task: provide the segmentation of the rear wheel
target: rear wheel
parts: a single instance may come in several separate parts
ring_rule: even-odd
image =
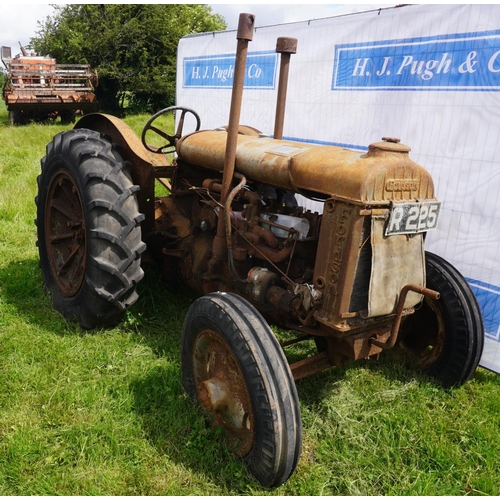
[[[400,336],[399,345],[412,355],[418,367],[422,369],[441,382],[444,387],[458,386],[466,382],[476,370],[482,353],[484,338],[484,332],[482,318],[477,301],[465,278],[449,263],[437,255],[426,252],[426,261],[427,287],[440,293],[440,300],[435,300],[425,297],[419,309],[405,321]]]
[[[256,309],[241,297],[227,293],[212,293],[195,301],[189,310],[184,323],[182,338],[182,371],[184,387],[190,398],[198,403],[213,427],[222,429],[229,449],[237,456],[243,459],[249,471],[263,486],[276,487],[285,482],[295,469],[301,452],[301,419],[297,393],[291,372],[282,350],[268,325]]]
[[[139,213],[135,193],[139,188],[132,183],[128,164],[122,160],[115,148],[105,136],[91,130],[79,129],[58,134],[47,147],[47,153],[41,163],[41,174],[38,178],[37,215],[36,220],[40,261],[45,286],[50,294],[54,307],[68,319],[78,321],[84,329],[114,325],[121,319],[125,310],[137,300],[136,285],[143,275],[140,265],[140,256],[146,247],[141,240],[140,222],[144,217]]]

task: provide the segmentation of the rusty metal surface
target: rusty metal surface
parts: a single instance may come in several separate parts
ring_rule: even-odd
[[[342,314],[350,312],[349,308],[360,246],[364,217],[359,214],[359,210],[354,205],[327,199],[323,216],[314,271],[313,283],[323,294],[323,301],[321,307],[315,312],[315,317],[318,321],[327,326],[346,331],[350,328]]]
[[[239,125],[247,55],[248,49],[248,42],[252,40],[255,17],[251,14],[240,14],[237,35],[237,44],[234,75],[229,120],[226,136],[225,151],[223,159],[223,169],[221,199],[221,204],[224,206],[230,191],[234,172]],[[225,244],[226,228],[224,217],[219,217],[217,229],[217,233],[214,239],[212,255],[216,261],[221,261],[227,259],[227,249]]]
[[[120,119],[111,115],[98,113],[91,113],[81,118],[75,125],[75,129],[88,129],[95,130],[107,135],[119,146],[124,159],[130,162],[132,166],[132,175],[134,183],[140,186],[137,196],[140,212],[146,215],[141,225],[146,234],[153,230],[155,221],[154,212],[154,192],[155,170],[162,171],[163,176],[169,175],[164,169],[169,166],[167,158],[163,155],[151,154],[147,151],[131,127]]]
[[[312,183],[296,186],[294,174],[308,172],[310,178],[322,179],[321,161],[327,157],[330,164],[326,179],[333,179],[332,172],[344,181],[337,184],[338,190],[325,203],[323,216],[309,217],[311,229],[306,238],[307,243],[298,240],[298,232],[268,219],[274,210],[255,194],[236,186],[229,204],[238,213],[228,219],[219,215],[218,220],[224,219],[232,234],[229,246],[232,252],[230,263],[214,268],[198,260],[197,273],[193,273],[195,256],[201,251],[207,260],[208,251],[194,244],[200,237],[189,236],[181,266],[190,283],[206,292],[215,288],[224,291],[232,291],[248,298],[268,318],[279,325],[307,334],[324,336],[327,347],[325,353],[294,366],[294,377],[299,378],[331,366],[339,366],[347,360],[355,360],[377,356],[391,337],[394,314],[367,320],[360,309],[350,309],[354,285],[366,287],[366,303],[370,281],[369,267],[367,277],[356,282],[361,252],[366,245],[370,246],[371,220],[377,210],[399,197],[434,195],[430,175],[408,158],[408,148],[390,138],[380,145],[371,145],[369,152],[364,155],[335,148],[295,143],[239,134],[235,173],[244,172],[251,184],[255,181],[297,192],[302,188],[310,190]],[[178,142],[180,162],[220,171],[226,135],[224,131],[194,133]],[[200,188],[193,188],[200,194],[209,194],[213,208],[220,206],[222,184],[214,172],[202,180]],[[275,226],[284,232],[280,239],[270,231]],[[394,182],[399,177],[407,176],[408,181]],[[323,184],[321,192],[329,192],[328,184]],[[191,220],[196,228],[199,218],[193,216]],[[398,314],[400,319],[410,311],[405,310]],[[346,203],[347,194],[354,198]],[[299,210],[297,217],[306,217]],[[178,190],[188,196],[190,191]]]
[[[364,330],[350,335],[343,338],[329,337],[326,338],[327,350],[331,359],[335,361],[338,367],[346,360],[353,360],[366,359],[378,355],[383,349],[371,342],[373,338],[381,342],[386,341],[390,334],[392,322],[387,317],[380,321],[368,323]],[[338,358],[340,354],[343,359]]]
[[[252,285],[251,290],[251,295],[252,299],[259,303],[265,303],[267,298],[267,292],[270,287],[279,281],[279,278],[277,274],[270,271],[267,268],[255,267],[248,272],[247,278],[248,282]]]
[[[243,374],[231,348],[220,334],[212,329],[202,330],[195,340],[193,352],[193,367],[195,383],[199,402],[215,428],[222,428],[229,448],[239,457],[245,457],[252,450],[255,436],[255,418],[248,389]]]
[[[85,277],[86,261],[86,248],[87,244],[84,211],[80,193],[72,177],[62,170],[51,179],[46,200],[44,225],[47,254],[52,274],[58,286],[66,297],[73,297],[79,290]]]
[[[334,366],[329,359],[327,352],[321,352],[313,356],[302,360],[301,360],[290,365],[290,367],[294,380],[296,381],[319,372]]]
[[[295,192],[302,190],[310,191],[363,206],[389,205],[392,200],[434,199],[434,184],[428,171],[410,159],[408,152],[402,151],[388,151],[373,147],[365,154],[333,146],[322,146],[290,141],[281,141],[268,138],[239,135],[237,139],[235,166],[236,171],[255,181]],[[178,142],[177,147],[178,154],[184,161],[213,170],[219,171],[223,169],[227,134],[222,130],[215,131],[201,131],[185,137]],[[389,143],[391,148],[400,144]]]
[[[390,324],[386,321],[361,332],[341,339],[330,336],[321,338],[318,345],[323,346],[319,353],[294,363],[290,367],[295,381],[335,366],[339,367],[344,365],[348,361],[366,359],[378,355],[383,349],[370,341],[377,338],[380,341],[386,341],[390,334]]]
[[[56,64],[55,59],[25,55],[4,61],[7,71],[7,75],[3,90],[3,97],[9,111],[34,111],[38,112],[77,109],[88,111],[96,109],[97,101],[93,92],[98,80],[97,73],[91,70],[89,65],[79,64]]]
[[[381,142],[373,143],[369,145],[369,151],[371,155],[381,155],[381,152],[409,153],[412,149],[408,146],[400,143],[400,139],[391,137],[383,137]]]
[[[383,349],[387,349],[391,348],[396,344],[401,323],[402,314],[405,307],[406,296],[410,291],[429,297],[434,300],[438,300],[440,296],[438,292],[419,285],[409,284],[404,286],[400,294],[396,310],[396,314],[389,339],[385,342],[381,342],[375,339],[371,339],[371,343]]]
[[[101,113],[92,113],[82,117],[75,125],[74,129],[82,128],[86,128],[98,131],[107,134],[118,144],[124,149],[129,149],[142,163],[147,164],[152,168],[166,166],[169,164],[166,158],[162,155],[150,154],[145,148],[131,127],[122,120],[112,115]]]
[[[295,54],[297,49],[297,39],[289,37],[280,37],[277,39],[276,52],[281,54],[280,65],[280,72],[278,86],[278,90],[274,132],[274,139],[278,139],[281,140],[283,136],[283,131],[285,110],[288,81],[290,58],[291,54]]]
[[[82,98],[74,95],[58,95],[42,97],[36,96],[16,96],[6,93],[5,99],[6,105],[8,111],[22,111],[45,112],[71,110],[92,111],[96,109],[97,102],[95,96]]]
[[[225,201],[223,214],[225,227],[226,241],[226,246],[228,250],[232,250],[233,247],[232,240],[231,209],[232,203],[236,195],[240,192],[242,188],[247,182],[245,177],[237,173],[233,173],[233,176],[237,178],[239,181],[238,185],[234,187],[228,195]]]
[[[447,334],[444,316],[439,301],[431,297],[426,296],[420,309],[402,325],[397,341],[402,348],[415,356],[419,367],[423,369],[430,368],[440,357],[443,351]]]
[[[239,16],[237,32],[237,36],[236,36],[238,40],[249,41],[253,41],[253,32],[255,24],[255,15],[248,13],[241,13]]]

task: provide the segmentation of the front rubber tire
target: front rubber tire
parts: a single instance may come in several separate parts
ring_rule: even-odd
[[[257,310],[244,299],[234,294],[217,292],[199,298],[190,307],[183,326],[181,354],[183,385],[191,400],[198,403],[212,425],[223,429],[231,450],[238,456],[242,457],[250,473],[265,487],[276,487],[284,483],[294,471],[301,453],[302,433],[301,416],[297,393],[291,372],[282,350],[268,325]]]
[[[141,240],[140,222],[144,219],[138,211],[138,205],[135,193],[139,188],[132,183],[129,164],[123,161],[116,148],[105,136],[92,130],[74,129],[57,135],[47,146],[46,155],[41,161],[41,173],[37,178],[38,194],[35,200],[37,208],[37,217],[36,221],[40,262],[44,283],[55,308],[69,320],[76,321],[85,329],[112,326],[120,321],[125,310],[137,300],[136,284],[144,276],[140,264],[140,257],[146,246]]]
[[[442,258],[430,252],[426,252],[426,263],[427,287],[440,293],[440,299],[436,301],[426,297],[415,313],[406,319],[400,337],[399,345],[414,357],[418,367],[440,382],[445,387],[461,386],[473,375],[481,357],[484,341],[484,329],[480,309],[475,296],[465,279],[456,268]]]

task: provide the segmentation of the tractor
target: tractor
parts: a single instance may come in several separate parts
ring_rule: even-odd
[[[295,381],[354,360],[377,359],[382,352],[395,348],[446,388],[461,385],[474,374],[481,356],[484,334],[481,313],[474,295],[461,273],[441,257],[424,250],[425,235],[438,226],[440,207],[429,172],[409,158],[410,148],[391,136],[369,145],[367,152],[281,139],[290,55],[296,52],[297,39],[278,37],[276,50],[281,56],[275,127],[273,137],[239,123],[248,43],[253,39],[254,15],[241,13],[238,27],[234,77],[228,124],[214,130],[202,130],[200,115],[188,107],[169,107],[153,115],[145,125],[140,139],[121,119],[105,114],[87,114],[70,130],[58,134],[48,143],[38,179],[36,226],[43,281],[56,310],[88,330],[117,324],[137,298],[137,284],[143,276],[142,261],[152,260],[169,286],[186,285],[199,294],[186,313],[180,344],[181,371],[184,389],[213,427],[221,429],[228,448],[245,463],[251,474],[266,488],[283,484],[295,470],[301,453],[302,433],[301,414]],[[314,354],[289,364],[282,348],[303,341],[313,342]],[[298,202],[297,194],[320,202],[323,211],[305,210]],[[269,324],[293,332],[293,339],[281,344]],[[174,133],[158,123],[167,114],[175,113]],[[194,122],[195,131],[183,133],[187,120]]]

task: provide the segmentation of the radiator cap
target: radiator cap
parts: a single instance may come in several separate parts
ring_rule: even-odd
[[[383,137],[381,142],[373,143],[369,145],[369,153],[374,153],[376,149],[384,151],[402,153],[408,153],[412,150],[409,146],[400,143],[400,139],[391,137]]]

